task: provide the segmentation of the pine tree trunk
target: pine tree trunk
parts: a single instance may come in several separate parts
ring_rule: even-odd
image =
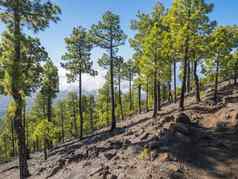
[[[157,91],[158,91],[157,88],[158,87],[157,84],[157,72],[155,69],[154,76],[154,107],[153,118],[156,118],[157,116],[158,107],[158,103],[157,98],[158,100]]]
[[[78,100],[73,98],[75,97],[73,96],[72,95],[73,109],[73,114],[72,129],[72,135],[73,133],[75,138],[76,137],[78,136],[78,132],[77,119],[76,102],[74,102]],[[73,131],[74,129],[74,133]]]
[[[214,101],[216,105],[218,101],[218,85],[219,71],[219,60],[220,59],[216,58],[216,68],[215,77],[214,92]]]
[[[189,48],[188,45],[189,39],[187,36],[185,43],[185,52],[184,57],[183,72],[183,76],[182,85],[181,94],[179,106],[180,110],[184,110],[184,101],[186,88],[186,84],[187,70],[188,56],[188,52]]]
[[[162,101],[165,102],[166,101],[167,93],[167,88],[165,84],[162,84]]]
[[[94,131],[94,122],[93,117],[94,109],[93,111],[94,103],[94,99],[93,95],[90,99],[90,126],[92,134]]]
[[[118,87],[119,101],[121,115],[121,119],[124,120],[124,115],[122,102],[121,91],[121,77],[118,73]],[[119,74],[120,73],[120,68],[119,66]]]
[[[14,132],[14,127],[13,120],[11,120],[11,139],[12,143],[11,141],[12,145],[12,156],[15,156],[15,145]]]
[[[161,85],[160,80],[158,80],[157,85],[157,90],[158,90],[157,94],[158,106],[158,111],[161,110]]]
[[[14,11],[14,24],[15,52],[14,64],[12,78],[12,88],[13,98],[16,105],[16,109],[15,114],[13,121],[14,121],[14,126],[16,133],[18,141],[19,159],[20,179],[25,179],[30,175],[28,169],[26,152],[25,139],[25,133],[24,129],[22,125],[22,109],[23,101],[19,92],[19,88],[17,84],[18,80],[19,82],[18,72],[20,64],[21,56],[21,51],[20,53],[21,45],[21,29],[20,31],[21,18],[19,12],[19,0],[16,0],[16,5]]]
[[[134,110],[133,109],[132,98],[132,75],[130,71],[129,74],[129,93],[130,107],[130,111]]]
[[[172,104],[173,98],[173,97],[171,89],[171,81],[168,81],[168,92],[169,100],[168,98],[170,104],[171,102]]]
[[[84,122],[83,117],[82,102],[82,74],[80,70],[79,75],[79,108],[80,122],[80,138],[83,138],[83,127],[84,123],[82,122]],[[77,124],[76,125],[77,127]]]
[[[107,99],[106,111],[107,113],[107,126],[109,126],[109,106],[110,100],[109,95],[110,97],[110,90],[108,86]]]
[[[147,77],[146,86],[146,112],[149,112],[149,81]]]
[[[47,141],[45,137],[44,139],[44,140],[43,144],[44,142],[43,146],[44,156],[44,160],[47,160],[48,157],[47,152]]]
[[[199,103],[201,101],[200,96],[200,89],[199,78],[197,74],[197,60],[195,60],[194,63],[194,69],[193,67],[194,73],[194,77],[196,90],[195,91],[196,95],[195,93],[196,97],[196,102]]]
[[[23,107],[23,127],[25,132],[26,142],[25,141],[26,145],[26,152],[27,160],[31,159],[30,158],[30,155],[28,147],[28,139],[27,135],[28,137],[27,129],[26,114],[26,104],[24,104]]]
[[[234,76],[234,85],[237,85],[238,71],[238,61],[235,65]]]
[[[48,122],[52,122],[52,100],[50,94],[47,96],[47,116]],[[53,144],[51,140],[47,139],[47,143],[49,144],[47,144],[49,149],[53,147]]]
[[[187,94],[191,93],[190,92],[190,83],[191,85],[190,81],[191,83],[190,74],[191,73],[190,66],[190,62],[187,62]]]
[[[27,162],[26,144],[25,143],[25,133],[24,128],[22,125],[22,102],[21,97],[14,97],[14,99],[16,103],[16,111],[14,119],[14,127],[17,135],[18,141],[19,158],[20,174],[20,179],[24,179],[28,177],[29,175],[28,167]]]
[[[174,58],[173,63],[173,74],[174,88],[174,101],[176,104],[177,98],[177,90],[176,87],[177,89],[176,85],[177,81],[176,83],[176,61]]]
[[[142,111],[141,106],[141,84],[139,84],[138,87],[138,99],[139,113],[141,114]]]
[[[64,108],[62,102],[60,105],[60,109],[61,123],[61,140],[64,144],[64,135],[65,137],[64,132],[64,111],[63,113]]]
[[[115,105],[114,90],[114,70],[113,55],[112,39],[112,38],[111,36],[110,45],[110,75],[111,91],[111,96],[112,112],[111,116],[112,118],[111,127],[111,131],[113,131],[116,127],[116,122],[115,109]],[[112,37],[112,33],[111,31],[111,35]]]

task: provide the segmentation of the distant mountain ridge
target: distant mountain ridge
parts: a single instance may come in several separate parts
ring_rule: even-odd
[[[0,118],[3,117],[7,109],[8,103],[9,105],[10,97],[6,96],[1,96],[0,94]],[[66,91],[62,91],[58,93],[56,99],[53,101],[57,101],[62,99],[70,92],[65,90]],[[36,96],[34,93],[32,96],[27,99],[27,103],[28,109],[32,107],[34,100]],[[83,91],[83,94],[88,95],[96,95],[96,91]],[[72,90],[75,91],[77,90]]]

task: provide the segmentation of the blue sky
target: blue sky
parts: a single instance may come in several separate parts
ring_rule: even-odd
[[[119,15],[120,15],[122,28],[129,38],[133,36],[134,32],[130,30],[129,25],[131,20],[134,19],[138,10],[145,12],[150,12],[154,5],[156,4],[157,0],[52,0],[56,3],[61,7],[62,11],[61,17],[61,21],[56,24],[51,24],[50,27],[43,32],[41,32],[37,35],[41,40],[42,43],[46,48],[49,54],[57,66],[61,66],[59,65],[62,55],[64,54],[65,50],[64,38],[70,34],[74,26],[80,25],[89,29],[91,25],[97,23],[98,21],[106,10],[110,10]],[[215,4],[214,12],[210,16],[212,20],[217,20],[220,25],[238,24],[238,0],[205,0]],[[103,49],[94,49],[93,51],[92,58],[95,62],[95,66],[99,71],[99,76],[95,78],[92,78],[85,75],[83,81],[84,85],[84,89],[89,90],[97,89],[102,86],[103,82],[103,70],[99,69],[96,63],[97,58],[100,57],[103,52]],[[61,67],[58,72],[60,72],[61,90],[72,89],[76,87],[76,84],[66,84],[65,72]],[[125,46],[121,47],[119,54],[123,56],[128,59],[132,56],[133,50],[129,46],[128,41]],[[160,0],[166,7],[170,6],[173,0]]]

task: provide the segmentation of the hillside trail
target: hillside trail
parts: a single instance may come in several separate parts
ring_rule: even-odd
[[[44,178],[59,179],[166,179],[218,179],[222,178],[233,179],[238,179],[238,87],[224,83],[219,86],[219,104],[215,105],[212,104],[212,90],[207,89],[201,103],[195,104],[193,95],[186,97],[186,107],[183,113],[177,110],[179,104],[171,104],[164,106],[160,112],[159,110],[157,119],[152,118],[152,112],[140,114],[135,114],[123,121],[118,122],[118,128],[113,132],[109,132],[109,128],[105,128],[97,131],[92,135],[87,137],[82,140],[77,139],[69,140],[62,144],[59,144],[49,151],[49,157],[47,161],[43,161],[43,153],[35,153],[31,155],[32,159],[29,160],[29,167],[32,175],[29,179],[40,179]],[[18,167],[16,160],[0,166],[0,178],[9,179],[14,179],[18,178]]]

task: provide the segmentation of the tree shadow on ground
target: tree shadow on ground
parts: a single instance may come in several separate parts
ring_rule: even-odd
[[[160,153],[166,152],[170,154],[172,161],[177,161],[178,163],[182,163],[188,166],[197,171],[202,170],[207,172],[211,176],[218,178],[228,178],[237,177],[238,173],[237,169],[232,169],[230,165],[231,165],[234,160],[238,163],[238,127],[229,128],[223,125],[217,125],[223,127],[208,129],[195,124],[190,128],[190,132],[187,136],[183,134],[179,136],[174,133],[170,131],[165,135],[158,138],[151,138],[147,140],[136,143],[130,145],[139,145],[145,147],[143,148],[150,147],[155,141],[159,142],[156,150]]]

